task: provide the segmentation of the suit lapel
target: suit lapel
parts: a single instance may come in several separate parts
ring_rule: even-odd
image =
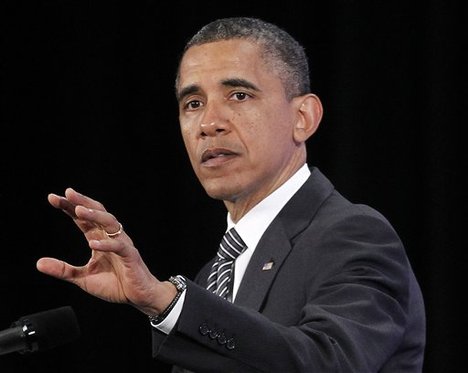
[[[291,249],[290,243],[279,222],[273,222],[268,229],[272,234],[264,234],[257,247],[249,263],[240,286],[234,303],[245,306],[252,309],[259,310],[267,292],[281,265]]]
[[[294,238],[308,226],[322,203],[333,191],[334,187],[318,169],[312,168],[310,177],[279,213],[262,236],[248,265],[236,297],[234,303],[259,311],[268,292],[282,264],[294,246]]]

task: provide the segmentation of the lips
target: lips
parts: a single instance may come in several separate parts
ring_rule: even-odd
[[[212,148],[210,149],[206,149],[202,154],[201,160],[203,164],[210,163],[217,163],[222,162],[231,158],[236,155],[236,153],[230,150],[223,148]]]

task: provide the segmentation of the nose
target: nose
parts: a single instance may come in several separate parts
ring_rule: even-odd
[[[200,125],[201,135],[202,137],[209,136],[216,136],[216,135],[224,132],[225,130],[226,129],[219,125],[220,121],[211,121],[213,122],[205,123],[201,123]]]
[[[223,119],[223,115],[222,111],[219,107],[215,108],[215,106],[212,102],[211,105],[205,106],[204,112],[200,122],[200,134],[202,137],[211,136],[216,136],[225,132],[228,128],[227,121]]]

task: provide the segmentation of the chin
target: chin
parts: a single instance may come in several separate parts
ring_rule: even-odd
[[[217,200],[223,200],[223,201],[232,199],[232,194],[225,190],[209,190],[205,189],[209,197],[210,197]]]
[[[224,201],[228,200],[232,200],[237,193],[235,189],[225,180],[212,180],[202,184],[206,192],[211,198]]]

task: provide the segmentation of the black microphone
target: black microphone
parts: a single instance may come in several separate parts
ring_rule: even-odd
[[[73,310],[69,305],[21,317],[18,321],[12,323],[10,328],[0,332],[0,355],[6,354],[12,352],[18,352],[22,354],[47,350],[74,340],[80,335],[80,331],[76,316]]]

